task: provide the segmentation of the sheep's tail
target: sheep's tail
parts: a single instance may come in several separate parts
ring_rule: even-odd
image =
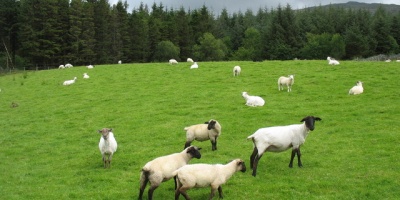
[[[249,140],[253,140],[254,142],[254,137],[255,136],[251,135],[246,138]]]
[[[147,184],[149,180],[150,171],[143,168],[141,172],[140,183],[141,187],[145,187],[146,183]]]

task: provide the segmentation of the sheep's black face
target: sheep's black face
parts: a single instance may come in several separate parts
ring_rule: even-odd
[[[315,129],[314,125],[316,120],[317,121],[323,120],[321,118],[312,116],[308,116],[304,118],[300,121],[303,122],[305,122],[307,128],[312,131]]]
[[[245,163],[244,161],[241,161],[237,164],[241,166],[241,170],[239,171],[243,172],[246,172],[246,168]]]
[[[208,125],[207,129],[210,130],[215,128],[216,121],[212,120],[208,123]]]
[[[193,146],[192,146],[188,148],[187,153],[188,153],[193,157],[199,159],[201,158],[201,154],[200,152],[201,148]]]

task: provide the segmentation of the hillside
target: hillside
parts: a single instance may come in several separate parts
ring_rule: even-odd
[[[394,14],[400,12],[400,5],[392,4],[371,3],[362,3],[354,1],[350,1],[346,3],[341,3],[325,5],[316,6],[305,8],[306,9],[324,8],[334,7],[341,8],[357,10],[360,9],[364,9],[368,10],[373,13],[381,6],[387,11],[390,13]],[[305,9],[300,9],[303,10]]]

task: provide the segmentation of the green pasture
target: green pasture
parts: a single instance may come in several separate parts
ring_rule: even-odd
[[[60,70],[30,71],[0,76],[0,147],[0,199],[137,199],[139,190],[139,177],[141,168],[147,162],[159,156],[182,151],[185,143],[184,127],[214,119],[218,120],[222,127],[222,134],[218,140],[218,151],[211,151],[210,141],[191,143],[202,148],[202,158],[190,163],[226,163],[235,158],[244,159],[248,170],[244,173],[238,172],[223,187],[225,199],[243,200],[288,199],[398,199],[400,195],[400,122],[400,99],[399,86],[400,63],[342,61],[340,66],[329,66],[326,61],[281,61],[241,62],[199,62],[199,68],[190,70],[190,64],[182,62],[173,66],[166,63],[100,65],[90,70],[82,67]],[[259,162],[257,177],[250,176],[249,159],[253,146],[246,138],[259,128],[278,125],[297,124],[306,115],[313,115],[321,118],[302,147],[303,168],[298,168],[296,160],[293,168],[289,168],[290,150],[280,153],[265,153]],[[105,127],[112,128],[118,143],[118,151],[114,154],[111,169],[104,169],[98,145],[100,135],[96,131]],[[174,184],[171,180],[162,184],[154,193],[154,199],[174,199]],[[247,107],[241,95],[243,91],[262,97],[267,101],[263,107]],[[278,91],[277,78],[290,74],[296,75],[292,92]],[[190,189],[187,194],[193,199],[208,199],[210,188]],[[348,90],[359,80],[364,82],[364,93],[356,96],[348,96]],[[237,64],[243,68],[239,77],[233,77],[232,69]],[[63,86],[61,82],[78,77],[75,85]],[[90,79],[83,80],[83,72],[89,73]],[[147,198],[147,188],[143,197]]]

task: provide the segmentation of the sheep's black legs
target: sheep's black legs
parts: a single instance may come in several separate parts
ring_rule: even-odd
[[[182,194],[185,198],[186,200],[190,200],[190,198],[186,192],[187,189],[183,188],[185,187],[182,187],[178,188],[175,192],[175,200],[178,200],[179,199],[179,195]]]
[[[296,148],[298,149],[292,149],[291,159],[289,165],[290,168],[294,167],[293,166],[293,161],[296,154],[297,154],[298,162],[298,166],[301,167],[302,167],[301,157],[300,148]]]
[[[151,186],[148,192],[148,199],[151,200],[153,199],[153,194],[154,190],[159,186]]]
[[[147,175],[145,173],[147,172],[143,172],[142,176],[141,174],[140,187],[140,191],[138,199],[141,200],[142,200],[143,193],[147,184],[149,180]]]
[[[258,149],[255,147],[254,147],[252,155],[250,157],[250,168],[253,169],[253,164],[255,156],[258,154]]]
[[[222,200],[223,196],[222,188],[220,185],[218,188],[219,195],[219,199],[220,197]]]
[[[215,140],[216,141],[211,141],[212,145],[212,151],[218,150],[217,149],[217,141]]]
[[[191,145],[191,142],[186,142],[185,145],[184,149],[185,149]]]

